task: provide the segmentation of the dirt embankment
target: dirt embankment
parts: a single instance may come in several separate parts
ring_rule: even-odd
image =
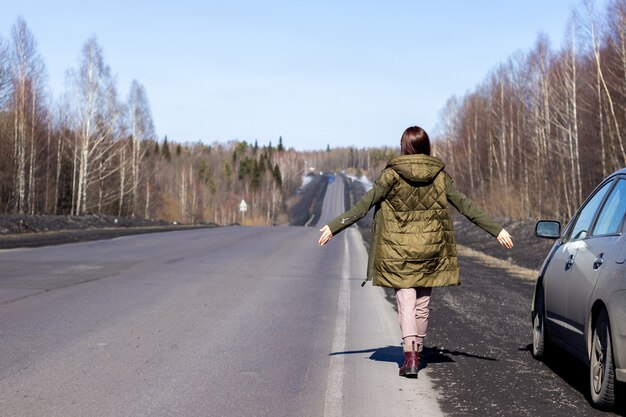
[[[0,215],[0,249],[5,249],[21,247],[35,247],[56,244],[105,239],[134,234],[148,233],[206,227],[217,227],[213,224],[205,224],[183,225],[161,221],[93,215],[84,216],[22,215]]]
[[[540,268],[554,241],[535,237],[534,230],[536,220],[532,219],[518,220],[505,219],[497,217],[493,219],[501,224],[512,236],[514,247],[510,250],[503,247],[494,238],[472,223],[462,215],[456,215],[454,219],[455,236],[458,244],[473,250],[510,263],[510,264],[536,271]]]

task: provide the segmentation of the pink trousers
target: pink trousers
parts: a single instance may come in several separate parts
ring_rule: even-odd
[[[432,288],[411,288],[407,289],[396,289],[396,297],[399,320],[402,336],[406,347],[410,348],[413,341],[421,348],[425,337],[427,333],[429,310],[429,303]]]

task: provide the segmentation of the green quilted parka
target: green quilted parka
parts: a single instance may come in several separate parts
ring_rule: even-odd
[[[459,270],[453,227],[448,208],[448,202],[474,223],[495,237],[503,228],[493,221],[466,196],[458,191],[452,179],[444,170],[444,163],[436,157],[419,154],[399,156],[390,161],[370,190],[350,210],[331,221],[328,225],[334,235],[361,219],[371,208],[375,206],[374,221],[372,228],[372,241],[369,249],[368,280],[373,280],[374,285],[397,288],[430,287],[460,285]]]

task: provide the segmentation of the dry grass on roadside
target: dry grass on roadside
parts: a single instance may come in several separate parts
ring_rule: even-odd
[[[536,281],[538,270],[523,267],[513,264],[512,262],[494,257],[462,245],[457,245],[457,249],[458,255],[474,259],[488,266],[506,270],[508,272],[512,275],[519,278],[530,281]]]

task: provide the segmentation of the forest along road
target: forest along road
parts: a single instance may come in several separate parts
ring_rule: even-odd
[[[505,269],[490,267],[469,258],[461,260],[464,286],[433,291],[431,327],[418,380],[397,377],[402,358],[396,314],[381,288],[359,286],[365,276],[366,252],[357,229],[352,227],[321,248],[317,246],[318,228],[343,211],[343,181],[334,180],[329,185],[318,227],[238,227],[194,230],[130,236],[111,240],[37,248],[0,250],[0,416],[355,416],[524,415],[577,416],[602,415],[588,406],[577,380],[555,366],[556,372],[531,358],[529,312],[532,284],[511,276]]]

